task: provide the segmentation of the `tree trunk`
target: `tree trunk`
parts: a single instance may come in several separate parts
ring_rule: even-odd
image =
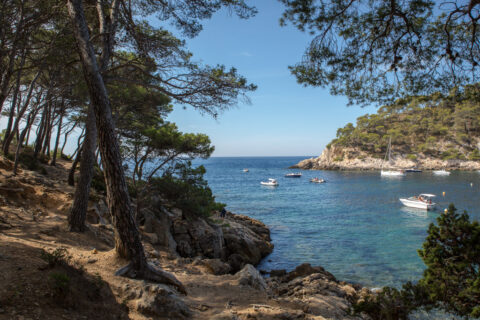
[[[182,284],[173,276],[148,265],[139,233],[133,214],[123,169],[119,147],[116,138],[110,103],[107,92],[90,39],[88,27],[84,14],[82,0],[67,0],[68,11],[74,26],[74,33],[90,98],[95,114],[98,131],[98,139],[105,176],[107,193],[107,201],[115,229],[115,249],[119,256],[130,260],[129,265],[117,271],[116,275],[124,275],[168,283],[174,285],[182,292],[186,292]]]
[[[68,221],[69,223],[70,231],[82,232],[85,231],[85,223],[89,197],[90,187],[93,174],[93,167],[95,160],[95,153],[97,132],[95,122],[95,114],[91,104],[88,108],[88,114],[86,124],[86,135],[82,147],[80,169],[80,176],[76,188],[73,202]]]
[[[60,117],[59,120],[58,126],[56,139],[54,147],[52,159],[50,164],[51,166],[55,166],[56,164],[57,152],[59,144],[61,133],[63,116],[64,114],[64,103],[62,100],[62,105],[59,116]]]
[[[45,128],[45,124],[48,110],[48,106],[46,105],[45,105],[37,132],[34,149],[34,158],[37,159],[38,155],[40,152],[43,144],[43,140]]]
[[[5,155],[8,155],[10,145],[13,139],[14,135],[13,136],[13,131],[17,132],[17,135],[19,138],[20,134],[18,134],[20,122],[26,111],[30,103],[34,86],[42,71],[38,71],[36,75],[29,85],[27,96],[23,105],[17,112],[17,116],[13,125],[13,130],[7,135],[6,133],[3,145],[3,151]],[[23,142],[23,137],[22,140]]]
[[[33,123],[38,111],[38,109],[36,110],[32,110],[29,114],[27,118],[26,126],[25,127],[20,134],[16,148],[14,164],[13,169],[13,175],[16,175],[19,161],[19,156],[23,141],[28,130],[30,133],[30,129]]]

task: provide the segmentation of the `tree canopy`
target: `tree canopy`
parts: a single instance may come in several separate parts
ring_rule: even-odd
[[[310,32],[313,38],[305,53],[303,60],[290,68],[300,84],[320,87],[329,86],[333,94],[347,96],[350,103],[367,104],[372,102],[380,104],[391,103],[394,99],[408,95],[426,95],[437,91],[445,94],[454,87],[459,87],[477,82],[480,57],[479,25],[480,13],[480,1],[476,0],[435,1],[427,0],[388,1],[372,0],[279,0],[287,7],[280,22],[284,25],[289,22],[301,30]]]

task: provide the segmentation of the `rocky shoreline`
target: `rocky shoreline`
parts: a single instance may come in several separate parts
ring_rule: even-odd
[[[154,319],[244,320],[251,319],[275,320],[314,319],[370,319],[365,314],[353,315],[353,305],[371,295],[369,290],[360,286],[339,281],[323,268],[302,264],[293,270],[269,270],[260,272],[254,267],[273,250],[269,227],[261,222],[246,216],[228,212],[225,218],[220,218],[218,213],[208,217],[191,216],[178,209],[165,207],[159,198],[157,205],[143,211],[144,221],[140,229],[145,251],[151,264],[175,276],[185,287],[186,295],[167,285],[115,276],[115,272],[127,262],[115,256],[113,228],[104,197],[98,194],[92,197],[87,215],[88,231],[84,233],[73,233],[68,230],[67,219],[74,189],[66,184],[66,172],[61,161],[59,167],[46,166],[47,175],[25,170],[13,177],[3,167],[11,163],[7,161],[0,161],[0,260],[2,271],[0,275],[0,319],[79,319],[92,318],[141,320]],[[55,281],[60,275],[68,281],[59,289]],[[55,266],[48,262],[45,257],[55,258]],[[265,278],[261,273],[271,275]]]
[[[307,170],[378,170],[382,167],[383,159],[371,157],[370,155],[352,148],[340,148],[334,145],[324,149],[321,155],[316,158],[305,159],[289,168],[293,168]],[[389,167],[399,169],[404,169],[437,170],[443,169],[452,170],[463,170],[467,171],[480,170],[480,161],[464,160],[444,160],[421,155],[415,156],[414,160],[405,155],[398,155],[390,162]]]

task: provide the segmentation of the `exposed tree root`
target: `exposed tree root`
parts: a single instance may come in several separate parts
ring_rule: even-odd
[[[186,289],[181,282],[176,279],[173,275],[167,272],[161,270],[155,267],[150,264],[146,264],[146,267],[142,270],[137,270],[133,268],[133,264],[129,262],[129,264],[117,270],[115,273],[116,276],[122,276],[131,278],[136,279],[141,279],[158,283],[162,283],[176,287],[179,292],[186,295],[187,293]]]

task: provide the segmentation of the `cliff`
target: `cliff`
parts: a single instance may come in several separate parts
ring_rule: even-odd
[[[290,168],[295,168],[307,170],[380,170],[383,162],[383,158],[375,157],[367,152],[351,147],[344,147],[335,145],[331,145],[325,148],[320,156],[316,158],[305,159],[294,165]],[[480,170],[480,162],[472,160],[449,159],[445,160],[423,154],[416,155],[414,160],[407,154],[397,154],[392,157],[391,162],[384,168],[409,169],[414,168],[424,170],[435,170],[439,169],[460,170]]]
[[[178,209],[159,206],[145,215],[146,222],[141,228],[143,244],[150,263],[174,275],[185,287],[188,294],[184,295],[171,286],[114,276],[115,271],[127,263],[115,256],[113,229],[103,196],[93,193],[88,214],[87,232],[81,233],[68,232],[67,216],[72,200],[74,189],[66,184],[66,170],[71,163],[60,160],[56,167],[42,166],[41,173],[21,169],[17,176],[10,176],[11,162],[0,157],[0,285],[0,319],[142,319],[341,319],[361,319],[351,315],[352,304],[370,294],[368,290],[338,280],[322,268],[303,264],[292,271],[272,270],[270,278],[265,278],[252,266],[273,250],[268,227],[259,221],[246,216],[229,213],[223,220],[218,214],[205,218],[187,216]]]

